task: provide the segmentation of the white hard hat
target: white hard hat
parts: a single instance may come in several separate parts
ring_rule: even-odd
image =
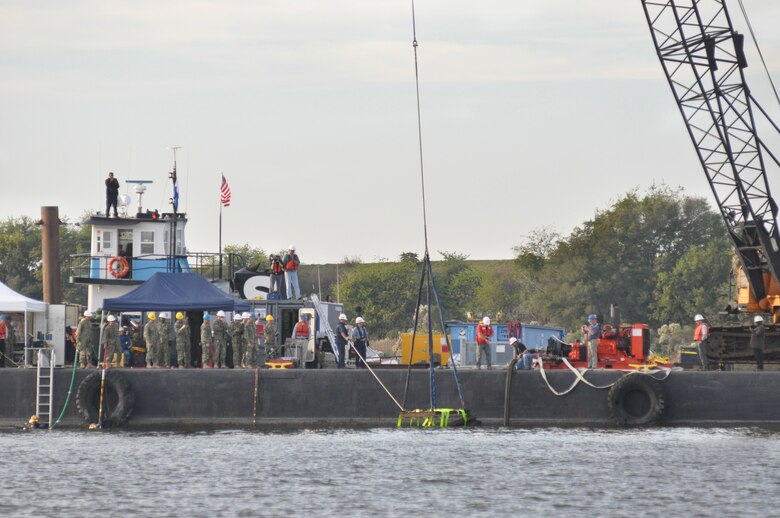
[[[342,313],[343,314],[340,314],[338,318],[340,319],[338,320],[347,320],[347,316],[346,315]]]
[[[358,316],[355,320],[355,322],[356,324],[361,323],[365,323],[365,321],[362,317]]]
[[[242,319],[242,315],[240,313],[236,312],[233,317],[233,320],[236,321],[240,320]]]
[[[250,314],[247,312],[243,312],[241,316],[244,319],[248,319],[250,318]]]
[[[225,312],[223,310],[219,310],[217,313],[217,316],[220,317],[225,317]]]
[[[754,318],[754,322],[763,322],[763,317],[759,316],[755,316]]]
[[[517,342],[517,338],[515,337],[510,337],[509,342],[510,345],[512,345]]]
[[[485,316],[482,320],[483,325],[490,325],[491,322],[489,317]]]
[[[85,310],[83,316],[86,317],[91,317],[93,316],[93,312],[88,310]]]
[[[107,318],[108,321],[111,322],[116,321],[116,317],[113,315],[109,315]]]
[[[704,320],[704,317],[700,314],[696,314],[694,318],[694,321],[697,321]]]
[[[294,251],[296,249],[294,244],[290,244],[288,247],[288,250],[292,250]]]
[[[170,319],[170,313],[168,312],[162,312],[159,314],[159,318],[168,319]]]

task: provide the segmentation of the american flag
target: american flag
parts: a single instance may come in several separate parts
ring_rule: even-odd
[[[230,187],[228,183],[223,174],[222,175],[222,181],[220,191],[221,195],[220,196],[221,202],[224,207],[230,206],[231,196],[231,192]]]

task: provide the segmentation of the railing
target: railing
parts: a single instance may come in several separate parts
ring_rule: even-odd
[[[114,257],[101,255],[81,254],[74,254],[69,257],[70,276],[75,279],[94,279],[117,280],[146,281],[156,272],[188,272],[197,273],[211,281],[223,279],[232,280],[234,273],[239,269],[245,266],[245,260],[239,254],[222,254],[222,264],[220,268],[220,254],[214,253],[195,253],[177,255],[174,262],[170,257],[158,255],[141,255],[130,258],[123,258],[127,263],[127,271],[123,272],[121,268],[112,270],[109,265],[116,266]]]

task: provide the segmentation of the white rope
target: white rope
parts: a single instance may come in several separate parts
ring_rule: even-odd
[[[348,344],[358,357],[381,386],[396,405],[402,413],[404,411],[403,407],[396,399],[378,377],[374,372],[374,371],[368,364],[363,357],[358,351],[355,347],[352,340],[348,340]]]

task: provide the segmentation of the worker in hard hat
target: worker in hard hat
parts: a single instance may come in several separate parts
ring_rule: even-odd
[[[170,319],[170,313],[166,312],[161,312],[158,316],[158,343],[159,365],[166,368],[170,368],[170,341],[172,330]]]
[[[492,369],[491,353],[490,348],[490,340],[494,333],[489,316],[485,316],[477,327],[476,332],[477,354],[477,361],[476,363],[477,369],[481,369],[482,360],[485,359],[487,365],[487,369]]]
[[[174,325],[174,330],[176,338],[177,364],[179,368],[189,368],[191,365],[190,351],[191,341],[190,343],[191,336],[190,327],[187,319],[183,312],[176,312],[176,321]]]
[[[300,262],[298,255],[295,252],[295,246],[291,244],[282,260],[285,274],[286,293],[288,299],[300,299],[301,295],[298,278],[298,273]]]
[[[266,317],[266,321],[263,333],[264,337],[264,347],[266,359],[274,359],[276,356],[276,340],[277,332],[273,316],[269,314]]]
[[[245,346],[243,339],[243,321],[240,313],[236,312],[233,316],[233,321],[230,327],[229,332],[231,340],[233,356],[232,355],[234,368],[240,368],[244,367],[243,360],[244,362]]]
[[[282,280],[284,273],[284,268],[281,256],[278,254],[271,254],[269,257],[270,269],[269,298],[270,300],[270,294],[275,293],[281,300],[281,292]]]
[[[114,367],[118,367],[120,362],[121,350],[121,346],[119,340],[119,328],[117,318],[113,315],[108,315],[107,320],[108,323],[105,328],[103,333],[104,365],[109,363]]]
[[[211,318],[210,313],[204,313],[203,318],[203,322],[201,326],[201,340],[202,355],[201,353],[202,368],[211,368],[213,361],[213,345],[212,330],[210,322]]]
[[[531,369],[533,357],[522,342],[513,336],[509,340],[509,344],[513,350],[513,355],[516,362],[516,370],[524,370]]]
[[[709,370],[709,362],[707,354],[707,339],[709,336],[709,326],[701,314],[696,314],[694,318],[695,323],[695,327],[693,339],[694,344],[697,348],[701,365],[703,370]]]
[[[366,358],[366,353],[368,342],[368,333],[365,324],[365,320],[359,315],[355,320],[355,327],[352,328],[351,333],[351,337],[353,345],[356,351],[355,366],[357,368],[365,368],[366,366],[363,360]]]
[[[336,329],[335,343],[338,354],[338,359],[337,368],[343,368],[346,366],[346,348],[349,338],[349,332],[347,328],[347,322],[348,320],[346,315],[342,313],[339,316],[339,324]]]
[[[146,347],[146,368],[158,367],[159,356],[158,349],[158,328],[156,322],[156,314],[152,312],[147,313],[148,321],[144,326],[143,336]]]
[[[590,314],[588,317],[588,323],[580,327],[586,336],[588,364],[588,368],[593,369],[598,368],[598,342],[601,335],[601,328],[596,314]]]
[[[76,344],[77,358],[76,360],[81,368],[93,367],[92,358],[92,340],[93,336],[92,327],[92,319],[93,313],[87,309],[83,314],[83,317],[78,325],[76,333]]]
[[[257,329],[254,318],[254,315],[246,312],[241,315],[242,317],[244,330],[243,333],[245,352],[243,362],[246,368],[252,368],[257,366],[257,350],[258,346],[257,341]]]
[[[228,333],[228,325],[225,319],[225,313],[222,309],[217,312],[217,318],[212,323],[212,336],[213,338],[215,355],[214,360],[215,368],[228,368],[225,362],[226,356],[226,352]]]
[[[765,329],[763,317],[759,316],[755,316],[751,330],[750,347],[752,348],[756,362],[756,366],[757,370],[764,371],[765,334]]]

